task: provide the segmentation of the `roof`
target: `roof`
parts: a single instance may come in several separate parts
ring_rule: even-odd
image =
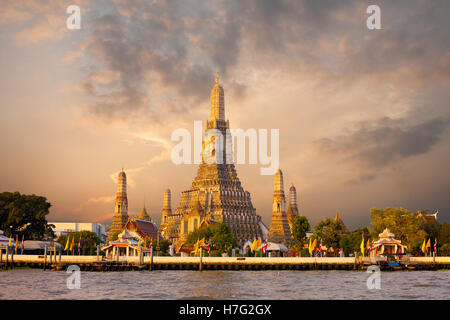
[[[151,217],[148,214],[145,207],[145,203],[144,205],[141,212],[138,217],[138,219],[147,221],[151,221]]]
[[[267,243],[267,251],[288,251],[288,248],[284,245],[280,243],[268,242]],[[257,248],[257,250],[261,249],[264,244],[261,245],[261,246]]]
[[[157,227],[155,223],[151,221],[142,220],[140,219],[133,218],[128,220],[123,229],[127,229],[129,231],[134,231],[143,239],[151,237],[152,238],[157,238],[159,235],[160,237],[159,232]]]
[[[56,242],[55,241],[52,245],[49,241],[42,241],[26,240],[28,241],[24,241],[24,250],[44,250],[46,245],[48,247],[55,245],[57,249],[62,249],[63,247],[62,245]]]

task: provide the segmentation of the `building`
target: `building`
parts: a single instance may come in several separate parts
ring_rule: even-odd
[[[104,225],[96,223],[92,223],[70,222],[49,222],[49,225],[55,226],[52,228],[56,236],[65,235],[72,232],[89,231],[95,233],[100,239],[103,243],[106,239],[107,235],[106,230]]]
[[[172,219],[171,198],[171,192],[170,190],[167,186],[164,192],[163,204],[161,222],[160,228],[161,232],[161,235],[166,238],[170,235],[165,233],[169,231],[168,225],[169,221],[169,216]]]
[[[205,136],[202,142],[202,161],[189,190],[182,192],[180,202],[176,210],[172,213],[169,206],[165,206],[162,213],[161,233],[175,244],[175,248],[179,248],[184,241],[187,233],[197,228],[200,222],[208,215],[215,221],[227,223],[230,227],[239,244],[243,245],[247,240],[263,237],[262,227],[264,228],[261,217],[257,215],[251,200],[250,193],[243,188],[239,179],[233,163],[233,155],[229,152],[216,152],[216,150],[229,150],[232,145],[232,139],[230,133],[226,130],[230,128],[229,121],[225,119],[225,110],[224,91],[217,74],[216,82],[211,91],[211,108],[210,119],[206,121]],[[215,136],[208,133],[209,128],[219,130],[223,138],[215,142]],[[165,201],[170,198],[170,191],[165,194]]]
[[[395,255],[404,254],[408,246],[401,244],[401,240],[394,239],[394,234],[392,233],[386,228],[383,232],[379,234],[379,240],[374,242],[370,252],[370,256],[378,256]]]
[[[145,203],[143,207],[143,208],[139,215],[137,219],[147,221],[151,221],[151,218],[147,212],[145,207]]]
[[[342,230],[342,234],[345,235],[345,234],[349,234],[349,230],[344,223],[340,216],[339,212],[337,212],[334,220],[336,222],[341,226]]]
[[[157,241],[160,237],[158,229],[155,223],[149,220],[144,220],[133,218],[128,220],[119,234],[117,240],[110,240],[108,244],[101,249],[106,252],[106,257],[113,258],[118,256],[134,256],[138,255],[139,247],[139,240],[141,243],[142,248],[149,247],[153,241]]]
[[[126,183],[126,175],[122,168],[122,170],[118,176],[118,181],[114,212],[112,224],[108,236],[109,241],[113,235],[122,231],[124,227],[128,220],[128,205]]]
[[[289,190],[289,202],[288,209],[286,213],[288,221],[291,231],[292,233],[292,229],[293,223],[295,219],[299,214],[299,212],[297,200],[297,194],[296,189],[294,185],[292,185]]]
[[[291,241],[291,229],[286,212],[286,201],[284,191],[283,175],[281,170],[279,169],[275,175],[274,183],[273,206],[272,214],[272,218],[269,230],[268,239],[269,241],[277,243],[281,243],[285,245],[289,245]]]

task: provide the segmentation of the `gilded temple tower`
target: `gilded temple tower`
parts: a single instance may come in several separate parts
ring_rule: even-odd
[[[107,240],[110,240],[112,235],[117,232],[121,232],[123,227],[128,220],[128,205],[126,185],[126,175],[122,168],[122,171],[119,173],[118,180],[117,190],[115,203],[115,207],[112,224]]]
[[[161,222],[160,228],[162,236],[165,237],[164,231],[167,230],[167,226],[170,218],[172,217],[171,200],[171,190],[167,187],[164,192],[163,203]]]
[[[273,208],[272,219],[269,231],[268,237],[270,241],[277,243],[282,243],[286,245],[289,245],[291,238],[291,233],[289,224],[286,212],[286,203],[284,191],[283,180],[283,175],[281,170],[278,170],[275,176],[274,186],[273,203]]]
[[[248,240],[252,240],[259,237],[263,237],[263,231],[267,230],[260,217],[256,214],[256,210],[253,206],[249,192],[243,189],[232,160],[232,152],[226,152],[231,150],[232,142],[229,130],[229,122],[225,117],[225,107],[224,90],[217,75],[215,83],[211,91],[210,118],[206,122],[206,128],[202,143],[202,161],[198,169],[197,174],[188,190],[182,192],[179,205],[173,214],[165,214],[163,209],[161,229],[163,236],[173,241],[177,250],[184,241],[187,234],[197,228],[206,217],[208,221],[223,222],[229,225],[236,239],[241,246]]]

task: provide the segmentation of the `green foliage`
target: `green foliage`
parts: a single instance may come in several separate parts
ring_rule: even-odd
[[[364,234],[364,237],[365,241],[373,239],[375,238],[371,238],[371,237],[369,228],[365,227],[363,228],[358,228],[352,231],[348,236],[341,238],[340,242],[340,246],[344,251],[344,253],[347,257],[350,253],[359,252],[360,252],[360,247],[362,239],[362,234]]]
[[[159,240],[159,244],[160,252],[168,253],[170,246],[172,243],[170,240],[162,238],[162,239]],[[153,250],[156,250],[157,245],[158,245],[157,241],[153,240],[152,243]]]
[[[438,250],[438,255],[441,256],[450,256],[450,243],[446,243],[442,245]]]
[[[121,232],[122,231],[117,231],[113,233],[112,234],[110,240],[110,241],[114,241],[118,240],[118,236]]]
[[[319,222],[318,222],[314,228],[313,238],[317,239],[317,245],[322,239],[322,244],[328,247],[332,247],[335,249],[339,247],[341,238],[344,237],[345,230],[343,229],[341,224],[330,218],[328,218]]]
[[[442,244],[442,245],[446,244],[450,244],[450,224],[446,223],[443,223],[441,226],[438,238],[438,244]]]
[[[218,223],[218,224],[207,226],[193,231],[187,235],[187,243],[193,245],[199,240],[204,238],[206,244],[208,240],[211,240],[211,243],[215,250],[218,250],[222,252],[226,252],[229,249],[237,246],[237,242],[232,233],[231,229],[227,224],[223,223]]]
[[[306,237],[306,233],[311,227],[307,218],[303,216],[296,216],[293,223],[292,230],[292,234],[294,241],[294,242],[298,242],[302,243],[305,239]]]
[[[81,255],[96,255],[97,251],[97,245],[101,245],[101,241],[95,233],[88,231],[81,231],[77,232],[73,232],[66,235],[62,235],[58,237],[57,242],[62,245],[64,250],[68,237],[69,239],[69,247],[74,238],[74,244],[73,249],[76,254],[78,254],[78,242],[81,236],[81,243],[80,241],[81,249]]]
[[[381,233],[386,227],[394,234],[396,239],[400,240],[409,247],[408,250],[410,253],[414,243],[423,242],[428,233],[424,229],[424,220],[417,217],[417,214],[413,214],[409,210],[402,208],[388,208],[382,209],[372,208],[370,211],[371,224],[375,227],[375,233]]]
[[[18,192],[4,192],[0,194],[0,229],[4,230],[5,236],[18,235],[20,239],[23,235],[25,239],[34,240],[49,240],[54,238],[54,233],[50,226],[47,222],[46,217],[49,213],[50,204],[45,197],[34,195],[25,195]]]

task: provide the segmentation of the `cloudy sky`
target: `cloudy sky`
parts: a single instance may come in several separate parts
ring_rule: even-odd
[[[284,173],[286,190],[292,182],[297,187],[301,213],[314,223],[339,211],[346,224],[351,227],[368,224],[370,207],[401,206],[411,210],[425,209],[438,210],[440,222],[450,222],[450,129],[450,1],[440,1],[308,1],[256,0],[234,1],[54,0],[0,0],[0,147],[0,190],[45,195],[52,204],[49,220],[107,222],[112,218],[117,175],[123,165],[129,178],[128,196],[130,215],[137,214],[145,202],[152,217],[159,223],[163,192],[167,185],[172,189],[174,208],[178,205],[180,192],[189,188],[197,169],[196,165],[175,165],[170,161],[171,133],[179,127],[193,131],[193,121],[209,119],[209,94],[218,70],[225,92],[226,114],[233,128],[280,129],[280,166]],[[244,188],[251,193],[254,205],[266,224],[270,224],[273,176],[260,176],[260,164],[236,166]],[[381,7],[382,30],[368,30],[366,8],[371,3]],[[81,9],[81,30],[67,30],[66,7],[76,3]]]

